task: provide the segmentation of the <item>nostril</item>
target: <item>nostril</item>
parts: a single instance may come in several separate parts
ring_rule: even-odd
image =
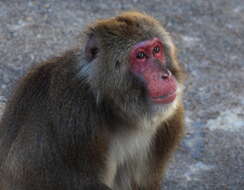
[[[162,74],[161,79],[165,79],[169,78],[169,75],[167,73],[163,73],[165,74]]]
[[[163,79],[167,79],[172,75],[170,71],[168,69],[166,70],[165,71],[162,75],[161,78]]]

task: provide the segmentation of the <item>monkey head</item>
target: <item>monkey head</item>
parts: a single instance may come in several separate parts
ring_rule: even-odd
[[[86,33],[88,37],[85,48],[85,55],[89,65],[93,72],[89,72],[88,79],[98,101],[101,101],[104,97],[109,98],[123,110],[127,113],[135,112],[137,113],[150,111],[154,109],[162,111],[162,110],[176,105],[179,100],[181,93],[183,78],[183,73],[177,61],[175,53],[175,48],[169,35],[160,24],[158,21],[151,17],[137,12],[127,12],[113,18],[101,20],[94,25],[90,25]]]

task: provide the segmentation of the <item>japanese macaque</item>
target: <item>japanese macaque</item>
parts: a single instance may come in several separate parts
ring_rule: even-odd
[[[159,190],[165,167],[183,132],[184,122],[183,114],[184,110],[181,98],[184,78],[184,73],[176,58],[175,48],[169,35],[157,20],[144,14],[136,12],[125,12],[118,16],[101,20],[89,25],[83,33],[85,37],[79,48],[70,51],[59,57],[54,58],[40,64],[29,72],[20,82],[7,105],[0,124],[0,190],[155,190]]]

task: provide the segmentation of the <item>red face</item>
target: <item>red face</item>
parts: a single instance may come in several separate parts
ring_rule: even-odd
[[[136,75],[143,78],[147,86],[149,96],[153,102],[161,104],[165,104],[173,102],[176,97],[176,92],[177,86],[175,77],[171,73],[166,67],[165,62],[165,55],[163,50],[163,46],[161,42],[158,38],[154,38],[151,40],[143,41],[135,45],[132,50],[130,54],[131,71]]]

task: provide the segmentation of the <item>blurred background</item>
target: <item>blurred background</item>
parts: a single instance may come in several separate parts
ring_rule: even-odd
[[[100,18],[113,16],[125,10],[138,10],[150,14],[159,20],[171,34],[178,49],[178,56],[180,61],[185,67],[188,74],[184,102],[186,109],[186,135],[169,165],[165,180],[162,186],[167,190],[203,190],[207,189],[234,190],[244,189],[244,0],[238,0],[105,0],[15,0],[0,0],[0,117],[4,106],[14,84],[26,71],[29,67],[41,61],[65,51],[78,43],[77,37],[86,24]]]

